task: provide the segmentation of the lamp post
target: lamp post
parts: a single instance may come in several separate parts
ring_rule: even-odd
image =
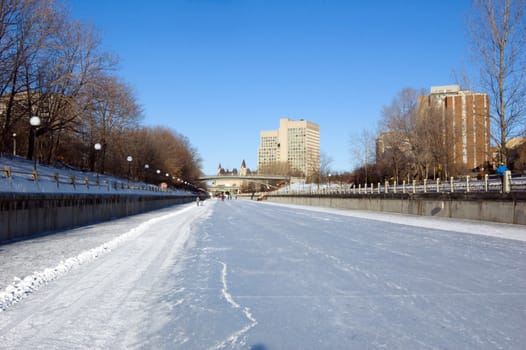
[[[33,149],[34,167],[35,174],[37,170],[37,152],[36,148],[37,142],[36,143],[37,136],[37,132],[38,128],[41,124],[41,118],[37,116],[32,116],[29,121],[32,128],[33,136]]]
[[[94,163],[93,167],[96,173],[96,183],[98,186],[100,182],[99,177],[99,173],[97,169],[97,166],[98,154],[102,147],[100,143],[96,143],[94,144],[95,156]]]
[[[127,156],[126,161],[127,159],[128,165],[128,186],[129,188],[129,184],[131,173],[131,163],[133,159],[132,156]]]
[[[149,168],[149,164],[145,164],[144,167],[144,176],[143,176],[145,183],[146,181],[146,175]]]
[[[98,154],[101,149],[102,149],[102,145],[100,143],[96,143],[94,144],[95,156],[94,165],[94,169],[98,176],[97,166]]]
[[[17,134],[15,133],[12,134],[13,138],[13,156],[16,156],[16,138]]]
[[[161,171],[162,170],[158,169],[156,171],[157,176],[155,178],[155,183],[158,183],[160,178],[161,178]]]

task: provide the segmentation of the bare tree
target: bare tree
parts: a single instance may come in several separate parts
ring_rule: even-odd
[[[57,156],[57,151],[61,144],[61,137],[68,133],[82,134],[85,120],[89,120],[96,99],[100,97],[100,90],[107,88],[107,80],[106,75],[114,66],[115,60],[103,52],[99,52],[100,40],[91,27],[74,22],[67,22],[62,25],[62,30],[56,35],[55,44],[49,51],[47,59],[38,72],[38,88],[35,95],[39,97],[38,105],[45,117],[45,140],[47,144],[47,163]],[[90,151],[86,151],[92,158],[93,154],[92,146]],[[108,99],[115,98],[112,94],[108,94]],[[93,142],[91,134],[89,142]]]
[[[391,169],[391,176],[397,181],[402,178],[411,177],[417,170],[417,165],[422,165],[426,169],[427,159],[425,153],[425,149],[423,145],[427,140],[423,139],[418,126],[418,97],[423,95],[423,91],[419,91],[409,88],[404,88],[397,96],[389,106],[384,107],[382,119],[380,121],[381,136],[384,144],[384,153],[383,158],[385,169]]]
[[[384,177],[392,179],[396,181],[411,174],[415,164],[410,145],[405,134],[397,131],[388,131],[381,134],[379,138],[379,145],[381,148],[378,161],[379,165],[384,171]],[[368,177],[363,180],[368,181]]]
[[[322,176],[326,176],[331,173],[331,165],[333,161],[332,157],[331,157],[325,152],[321,151],[320,154],[320,172]]]
[[[1,134],[3,140],[15,126],[29,128],[28,120],[38,110],[37,95],[33,93],[38,85],[38,72],[42,71],[42,65],[47,59],[49,50],[53,45],[55,36],[62,24],[65,17],[53,0],[29,0],[11,1],[0,2],[0,35],[1,39],[0,44],[0,60],[4,65],[0,77],[0,90],[3,106]],[[32,128],[28,135],[28,158],[32,157],[34,132]]]
[[[14,98],[13,85],[17,86],[16,79],[20,60],[17,59],[19,46],[16,34],[17,19],[16,19],[20,12],[22,3],[17,0],[7,0],[0,2],[0,95],[2,98],[2,109],[0,115],[0,149],[5,149],[9,134],[14,130],[16,120],[12,114],[13,104]]]
[[[129,136],[128,131],[138,128],[142,112],[140,107],[137,103],[132,89],[118,78],[114,76],[99,75],[92,78],[97,80],[97,83],[89,84],[84,95],[88,101],[82,102],[82,106],[86,106],[82,114],[81,126],[82,132],[85,138],[85,145],[89,148],[89,152],[93,152],[92,146],[96,143],[100,143],[102,146],[99,157],[101,172],[105,172],[107,163],[114,166],[124,163],[121,161],[128,156],[129,151],[126,138]]]
[[[128,145],[134,149],[130,150],[136,160],[141,172],[144,164],[148,164],[150,169],[147,179],[154,182],[165,181],[173,182],[176,186],[181,180],[189,182],[195,182],[198,177],[202,175],[200,168],[201,166],[201,159],[197,151],[190,143],[186,137],[164,127],[157,127],[155,128],[141,128],[129,133],[128,139]],[[156,174],[156,170],[160,170],[160,174]],[[165,177],[168,172],[169,176]]]
[[[69,20],[67,13],[56,0],[9,0],[0,2],[0,88],[2,108],[0,112],[0,132],[2,141],[0,148],[5,149],[11,132],[16,132],[19,140],[19,149],[25,151],[28,158],[32,158],[35,136],[43,147],[39,147],[40,158],[48,163],[59,158],[68,158],[71,151],[59,152],[63,138],[71,147],[71,133],[82,133],[82,126],[79,122],[84,116],[87,101],[86,94],[91,92],[86,87],[97,82],[102,73],[111,69],[113,62],[108,55],[99,52],[100,41],[91,28]],[[37,130],[29,127],[28,119],[37,114],[41,120],[41,125]],[[70,159],[79,160],[74,154]]]
[[[371,166],[376,160],[376,136],[370,130],[365,129],[359,134],[354,134],[350,135],[350,149],[353,160],[355,160],[355,164],[364,169],[365,175],[365,182],[369,178],[368,170]]]
[[[470,21],[471,43],[475,51],[475,59],[479,62],[482,87],[489,92],[492,103],[491,119],[496,131],[495,136],[500,152],[500,161],[506,162],[508,154],[506,144],[508,140],[524,130],[524,122],[526,111],[526,0],[473,0],[473,11]]]

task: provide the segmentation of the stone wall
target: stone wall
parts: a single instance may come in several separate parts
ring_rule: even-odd
[[[190,202],[195,200],[195,196],[123,195],[86,194],[82,195],[76,194],[36,194],[0,193],[0,241],[12,240],[39,233],[80,226],[163,208],[172,205]]]
[[[526,192],[501,194],[497,193],[478,193],[468,194],[464,193],[404,194],[352,195],[267,195],[263,199],[275,202],[346,209],[392,212],[415,215],[444,217],[526,225]]]

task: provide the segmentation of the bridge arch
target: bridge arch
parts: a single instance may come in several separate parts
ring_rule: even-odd
[[[212,184],[208,186],[210,192],[222,192],[239,193],[245,182],[250,182],[265,186],[276,187],[268,182],[275,181],[289,183],[291,178],[287,176],[254,175],[206,175],[200,177],[199,180],[202,181],[212,182]]]

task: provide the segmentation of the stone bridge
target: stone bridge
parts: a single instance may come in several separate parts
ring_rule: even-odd
[[[274,187],[268,183],[274,181],[290,183],[290,177],[286,176],[262,175],[206,175],[199,178],[200,181],[204,181],[211,182],[208,187],[211,192],[227,192],[236,193],[240,190],[243,183],[250,182],[270,187]]]

